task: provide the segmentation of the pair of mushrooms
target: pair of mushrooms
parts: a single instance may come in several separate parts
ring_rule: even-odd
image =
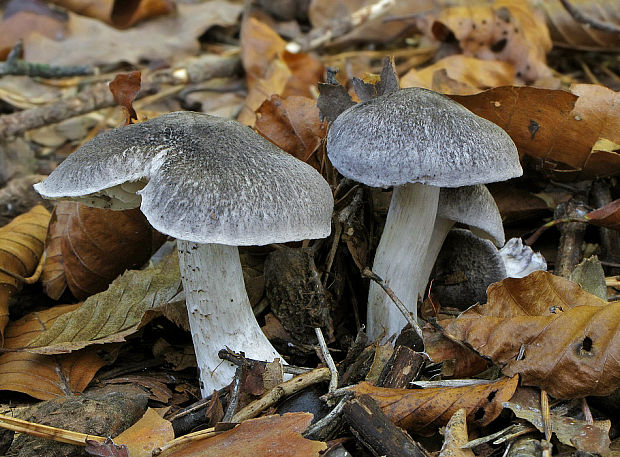
[[[222,347],[245,352],[248,357],[264,360],[280,357],[261,331],[253,315],[245,289],[236,246],[266,244],[329,236],[333,199],[328,183],[311,167],[289,155],[238,122],[195,113],[179,112],[100,134],[66,159],[46,180],[34,187],[43,197],[76,200],[87,205],[115,209],[140,208],[155,229],[177,238],[181,272],[203,396],[231,382],[235,367],[218,359],[217,352]],[[421,88],[398,90],[347,109],[331,125],[326,146],[332,163],[345,176],[374,187],[394,187],[393,197],[373,267],[416,316],[417,297],[425,285],[443,240],[455,221],[478,227],[498,244],[503,244],[503,230],[493,200],[482,183],[512,178],[522,174],[515,145],[502,129],[444,96]],[[368,328],[370,336],[391,335],[404,327],[405,320],[379,288],[371,283],[368,307]],[[471,215],[472,201],[495,210],[487,212],[486,223]],[[439,188],[471,186],[454,191]],[[470,195],[467,202],[454,196]]]
[[[286,153],[250,129],[234,121],[192,112],[174,112],[140,123],[102,133],[70,155],[45,181],[34,186],[46,198],[71,199],[88,205],[118,210],[139,207],[154,228],[177,239],[179,261],[203,397],[230,383],[236,367],[218,358],[218,350],[227,347],[234,351],[243,351],[247,357],[269,361],[281,357],[262,332],[254,316],[245,288],[237,246],[260,245],[325,237],[330,234],[333,199],[330,187],[315,169]]]

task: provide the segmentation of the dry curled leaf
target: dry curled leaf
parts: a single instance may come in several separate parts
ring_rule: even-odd
[[[41,205],[37,205],[28,212],[15,218],[8,224],[0,228],[0,268],[21,277],[28,277],[34,272],[43,254],[44,242],[50,215],[46,208]],[[9,299],[21,288],[21,283],[13,277],[0,271],[0,335],[4,336],[4,330],[9,320],[8,313]]]
[[[357,394],[368,394],[377,402],[384,413],[397,425],[407,430],[422,434],[434,433],[437,427],[445,425],[456,411],[463,407],[467,410],[467,422],[473,426],[483,426],[488,424],[498,416],[503,408],[502,403],[509,400],[516,389],[518,382],[518,377],[504,378],[492,382],[461,387],[417,389],[397,389],[376,387],[363,381],[352,390]]]
[[[427,33],[435,38],[443,41],[452,36],[456,38],[464,55],[487,60],[503,60],[515,66],[516,77],[523,81],[531,82],[552,76],[546,64],[546,53],[551,50],[552,44],[544,19],[535,12],[526,2],[519,0],[497,0],[490,5],[486,4],[471,6],[456,6],[443,8],[438,14]]]
[[[496,123],[509,134],[517,146],[521,156],[527,155],[538,159],[541,168],[565,175],[569,173],[588,176],[611,176],[620,173],[620,95],[610,89],[595,85],[579,84],[571,86],[571,91],[539,89],[531,87],[499,87],[475,95],[450,97],[478,115]]]
[[[132,124],[132,121],[138,119],[137,115],[132,105],[141,87],[141,71],[134,71],[126,74],[117,74],[113,80],[109,84],[109,88],[113,95],[115,101],[122,109],[125,116],[125,120],[123,125],[127,125]]]
[[[596,210],[587,213],[585,217],[593,224],[605,227],[611,229],[620,230],[620,199],[618,199]]]
[[[465,342],[481,354],[492,359],[508,375],[521,374],[523,385],[535,385],[557,398],[569,398],[593,395],[608,395],[616,389],[620,380],[620,344],[618,340],[620,321],[620,302],[608,303],[584,291],[575,283],[543,271],[537,271],[524,278],[509,278],[488,287],[488,304],[473,306],[446,326],[445,331],[451,337]],[[521,351],[524,357],[517,360]]]
[[[127,445],[130,457],[152,457],[152,450],[174,439],[174,431],[170,422],[164,419],[153,409],[149,408],[140,420],[119,435],[114,438],[114,442],[118,445]]]
[[[471,449],[461,449],[468,441],[468,436],[466,418],[467,413],[465,409],[461,408],[453,414],[445,428],[444,435],[444,442],[438,457],[474,457],[475,455]]]
[[[233,429],[208,439],[190,442],[186,445],[173,451],[160,454],[161,457],[196,457],[208,455],[210,457],[245,455],[283,457],[294,456],[313,457],[319,457],[321,451],[325,450],[327,446],[324,442],[308,440],[300,435],[309,425],[313,417],[311,413],[297,412],[280,415],[265,416],[260,418],[246,420]]]
[[[90,207],[74,202],[60,201],[53,212],[46,241],[46,261],[42,275],[43,284],[49,296],[56,299],[61,296],[66,281],[75,298],[82,299],[106,289],[115,278],[126,270],[139,268],[163,242],[164,237],[153,229],[139,209],[116,211]]]

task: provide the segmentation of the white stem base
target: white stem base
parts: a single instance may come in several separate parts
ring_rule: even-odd
[[[218,357],[218,351],[227,347],[236,352],[243,351],[248,358],[267,361],[272,361],[276,358],[283,359],[273,347],[260,328],[253,313],[246,291],[237,247],[215,244],[199,244],[181,240],[177,242],[182,281],[184,288],[191,332],[200,375],[201,390],[203,397],[210,395],[214,389],[219,389],[229,384],[233,379],[236,367]]]
[[[408,184],[404,186],[395,187],[382,236],[374,258],[373,272],[379,275],[417,319],[418,281],[415,277],[421,270],[426,257],[426,252],[435,221],[440,188],[421,184]],[[374,339],[383,335],[383,340],[400,331],[407,324],[405,319],[391,300],[376,283],[371,282],[369,292],[367,321],[369,337]]]

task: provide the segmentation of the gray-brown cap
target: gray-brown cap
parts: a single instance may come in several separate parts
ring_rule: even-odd
[[[139,206],[149,221],[157,230],[180,239],[202,243],[215,243],[233,245],[256,245],[324,237],[330,234],[333,199],[330,187],[316,170],[283,151],[250,129],[234,121],[192,112],[173,112],[142,123],[123,127],[102,133],[73,153],[43,182],[34,187],[46,198],[71,198],[87,204],[117,209]],[[135,191],[142,199],[133,197]]]
[[[449,219],[457,223],[468,225],[473,232],[482,237],[490,239],[496,246],[500,247],[504,245],[505,241],[502,219],[497,206],[491,194],[484,185],[477,185],[454,188],[441,188],[437,212],[437,217]]]
[[[444,95],[423,88],[408,88],[399,90],[353,106],[344,111],[330,126],[327,139],[327,152],[332,163],[344,176],[374,187],[398,186],[413,182],[442,187],[457,187],[505,180],[522,175],[516,147],[507,133],[494,123],[478,116]]]

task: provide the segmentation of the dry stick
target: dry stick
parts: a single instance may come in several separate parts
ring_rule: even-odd
[[[612,23],[600,21],[582,13],[579,9],[575,8],[568,0],[560,0],[563,6],[566,10],[576,21],[580,23],[585,24],[596,30],[612,33],[620,34],[620,27]]]
[[[386,285],[384,280],[377,275],[370,269],[367,266],[362,272],[362,277],[371,279],[377,283],[385,292],[393,302],[394,302],[398,309],[403,315],[407,321],[420,337],[423,338],[422,330],[412,315],[407,309],[399,298],[398,298],[390,287]]]
[[[0,414],[0,427],[6,429],[33,436],[59,442],[82,446],[86,446],[86,439],[103,443],[107,439],[104,437],[80,433],[45,425],[34,423]]]
[[[378,18],[384,14],[395,5],[396,0],[379,0],[378,2],[364,7],[354,12],[348,17],[339,20],[331,21],[327,26],[316,29],[307,35],[300,37],[286,45],[286,50],[292,53],[305,52],[319,48],[344,35],[353,29],[371,20]]]
[[[22,54],[23,48],[23,44],[20,39],[13,47],[4,63],[0,63],[0,76],[9,75],[23,75],[32,77],[55,78],[60,78],[72,76],[80,76],[91,75],[95,73],[94,69],[88,65],[68,66],[60,66],[45,64],[28,62],[17,58]]]
[[[317,327],[318,328],[314,328],[318,341],[322,356],[330,371],[331,377],[329,385],[328,392],[331,393],[338,387],[338,372],[336,366],[327,346],[323,335],[321,329]]]
[[[223,349],[218,352],[218,357],[223,360],[231,362],[235,365],[240,366],[259,364],[265,366],[268,362],[248,358],[234,352],[229,349]],[[301,367],[293,365],[286,365],[282,365],[283,372],[287,374],[298,375],[310,372],[312,368]]]
[[[106,83],[99,83],[73,97],[46,105],[0,116],[0,139],[18,135],[28,130],[59,122],[69,118],[116,105],[113,97]],[[204,77],[213,78],[230,76],[236,67],[231,64],[231,57],[225,57],[210,63],[214,66],[209,71],[204,73]],[[141,98],[159,90],[159,83],[150,75],[146,75],[143,81],[142,89],[138,94],[137,98]]]
[[[333,423],[341,417],[343,408],[346,402],[353,397],[353,393],[349,391],[329,413],[309,427],[306,430],[303,434],[305,438],[317,440],[323,440],[321,435],[329,428],[334,427]]]
[[[548,396],[546,390],[542,389],[540,398],[541,402],[541,416],[543,424],[543,428],[545,437],[541,443],[544,457],[551,457],[551,444],[550,442],[552,433],[552,429]]]
[[[565,217],[567,218],[556,219],[544,224],[537,229],[531,236],[524,240],[524,243],[529,246],[536,242],[541,235],[548,229],[555,226],[562,224],[571,223],[588,223],[591,221],[589,219],[582,217]]]
[[[241,380],[243,369],[241,366],[237,366],[235,374],[232,385],[232,390],[230,400],[226,412],[222,418],[222,422],[230,422],[233,416],[239,402],[241,384]]]

